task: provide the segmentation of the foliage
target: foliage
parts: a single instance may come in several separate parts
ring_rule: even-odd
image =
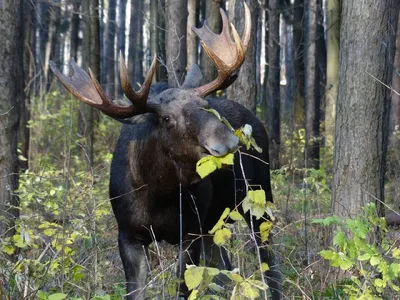
[[[88,163],[85,151],[85,140],[77,134],[77,122],[76,101],[62,95],[57,92],[51,92],[45,99],[45,103],[36,98],[32,105],[32,119],[29,124],[31,131],[29,169],[20,175],[18,194],[20,199],[20,217],[16,224],[15,235],[1,238],[0,246],[0,292],[2,288],[2,282],[8,282],[7,289],[10,298],[21,298],[24,293],[42,299],[56,300],[61,299],[78,299],[104,294],[100,285],[109,261],[105,255],[98,252],[98,248],[115,247],[115,241],[107,237],[114,225],[108,198],[108,178],[109,166],[112,157],[110,153],[109,132],[110,128],[117,128],[105,119],[100,122],[97,127],[96,160],[92,166]],[[18,259],[13,263],[4,255],[16,255]],[[19,155],[21,160],[27,159]]]
[[[376,211],[375,203],[371,203],[362,208],[362,213],[354,219],[343,220],[335,216],[328,217],[324,219],[317,219],[312,222],[326,226],[335,226],[333,242],[334,247],[328,250],[324,250],[319,253],[324,259],[329,260],[331,266],[338,268],[346,272],[349,283],[344,285],[344,292],[348,295],[350,299],[382,299],[385,292],[391,290],[396,293],[400,292],[400,248],[396,247],[394,242],[387,238],[387,228],[385,218],[379,217]]]

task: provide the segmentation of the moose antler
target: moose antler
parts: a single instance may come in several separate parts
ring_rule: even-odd
[[[99,109],[104,113],[114,118],[127,118],[146,112],[146,103],[150,88],[151,80],[156,67],[156,57],[155,57],[145,81],[138,93],[135,92],[128,81],[128,76],[126,74],[122,77],[122,70],[121,73],[121,79],[124,90],[128,98],[133,104],[129,106],[124,106],[114,103],[105,93],[99,83],[90,69],[89,70],[89,75],[81,68],[76,64],[74,59],[71,60],[69,76],[64,75],[56,68],[54,63],[50,60],[50,67],[55,75],[69,92],[75,96],[79,100]],[[125,62],[124,65],[124,69],[127,74],[126,69]],[[121,60],[123,61],[122,55]]]
[[[244,61],[250,39],[251,25],[251,16],[250,11],[246,3],[244,3],[245,11],[245,24],[244,29],[243,40],[242,42],[233,24],[231,24],[233,38],[235,42],[232,42],[229,31],[229,23],[226,15],[224,11],[220,9],[222,20],[222,30],[221,34],[216,34],[212,32],[205,21],[202,28],[198,28],[192,27],[192,29],[200,39],[200,43],[207,54],[216,66],[218,71],[218,75],[216,79],[209,83],[195,89],[196,93],[201,96],[204,97],[224,86],[224,87],[228,86],[233,82],[229,77],[237,70],[238,70]]]

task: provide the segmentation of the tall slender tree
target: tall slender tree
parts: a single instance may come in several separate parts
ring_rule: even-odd
[[[119,0],[118,9],[118,28],[117,51],[117,55],[118,57],[120,51],[124,56],[125,54],[125,44],[126,36],[125,32],[126,28],[125,22],[126,24],[126,12],[127,0]],[[118,98],[122,98],[123,94],[122,88],[120,84],[117,85],[118,91]],[[118,77],[119,79],[119,76],[115,76]]]
[[[305,0],[305,5],[307,8],[305,16],[305,48],[304,70],[305,78],[305,111],[306,115],[305,119],[306,125],[306,141],[305,158],[307,163],[306,167],[319,169],[319,154],[320,140],[319,133],[320,111],[320,86],[319,77],[320,69],[318,65],[318,39],[324,37],[319,37],[317,32],[319,17],[319,10],[320,4],[318,0]]]
[[[361,206],[372,201],[377,201],[377,207],[382,208],[380,201],[384,201],[384,187],[385,161],[387,146],[388,107],[390,91],[384,84],[390,85],[394,55],[396,30],[400,4],[399,0],[385,0],[372,3],[366,1],[348,0],[342,2],[340,36],[340,56],[339,87],[335,131],[335,149],[333,191],[333,201],[334,213],[342,217],[354,216],[358,214]]]
[[[249,1],[248,4],[251,14],[251,18],[252,22],[251,26],[251,39],[247,51],[246,59],[241,67],[238,78],[236,80],[227,90],[227,97],[243,105],[251,111],[255,113],[257,92],[256,75],[256,58],[257,26],[259,14],[259,5],[257,1]],[[235,26],[239,34],[242,34],[244,27],[244,6],[242,1],[233,0],[229,2],[229,11],[231,12],[229,16],[230,20]]]
[[[143,81],[143,33],[144,11],[144,0],[131,0],[131,14],[130,21],[129,44],[129,51],[128,70],[134,84],[141,84]]]
[[[81,4],[79,0],[75,0],[73,3],[73,7],[71,20],[71,24],[70,41],[71,39],[70,48],[70,58],[74,58],[76,61],[78,57],[78,48],[80,43],[79,38],[79,34],[80,20],[79,16],[81,7]]]
[[[398,30],[396,40],[396,52],[394,64],[394,68],[392,78],[392,85],[393,89],[392,96],[391,100],[392,100],[390,128],[390,133],[396,133],[393,135],[391,135],[390,144],[392,149],[399,149],[400,143],[400,138],[398,133],[400,132],[400,72],[400,29],[399,31],[400,25],[400,15],[399,18]]]
[[[85,69],[91,68],[92,71],[98,80],[100,75],[100,32],[99,9],[99,0],[87,0],[83,2],[82,10],[82,14],[85,27],[84,26],[83,63]],[[81,103],[80,107],[79,120],[80,134],[86,138],[86,144],[85,151],[87,151],[91,165],[93,162],[93,153],[94,133],[95,113],[91,106]]]
[[[186,73],[187,57],[186,39],[187,29],[187,18],[188,14],[187,7],[187,1],[183,0],[167,0],[167,22],[168,26],[167,39],[167,45],[166,49],[168,73],[168,84],[172,87],[178,87],[183,81]]]
[[[198,1],[196,0],[189,0],[188,3],[188,11],[187,34],[187,69],[189,69],[193,64],[197,64],[198,51],[197,50],[197,37],[193,31],[191,30],[192,26],[196,26],[197,24],[197,14],[198,10],[197,7]]]
[[[222,29],[222,21],[219,10],[223,5],[223,1],[219,0],[214,0],[210,1],[205,1],[204,6],[205,4],[205,15],[204,19],[207,20],[207,24],[213,32],[220,33]],[[210,82],[217,76],[217,71],[213,63],[203,49],[201,49],[201,61],[200,65],[205,82]],[[243,5],[242,3],[239,4]]]
[[[327,65],[326,90],[325,95],[326,99],[325,120],[325,144],[329,153],[333,154],[334,138],[334,129],[336,110],[336,105],[338,94],[339,68],[339,51],[340,41],[339,37],[340,31],[340,0],[327,0],[327,29],[326,33],[327,39],[327,58],[328,56]]]
[[[105,56],[106,61],[105,68],[106,73],[105,78],[106,76],[106,90],[108,94],[113,98],[115,98],[115,53],[116,31],[116,0],[108,0],[108,14],[106,31],[105,46],[104,44],[105,50]]]
[[[268,76],[267,80],[268,102],[268,123],[270,146],[270,160],[271,168],[275,169],[279,168],[280,137],[280,50],[279,37],[280,11],[279,0],[269,0],[269,7],[268,26],[269,30],[268,39]]]
[[[22,10],[21,1],[6,0],[1,2],[0,9],[0,42],[2,46],[0,49],[0,64],[1,68],[0,77],[0,178],[0,239],[5,236],[9,236],[15,234],[15,222],[19,215],[19,201],[15,191],[18,186],[18,159],[17,155],[19,112],[20,102],[24,101],[24,97],[23,55],[23,42],[22,31],[20,27],[22,23]]]

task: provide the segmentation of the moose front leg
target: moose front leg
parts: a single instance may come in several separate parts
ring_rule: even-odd
[[[184,239],[182,246],[183,251],[178,254],[177,272],[177,276],[180,281],[178,288],[178,295],[179,299],[187,299],[189,292],[187,287],[184,281],[184,273],[186,269],[186,265],[199,265],[200,257],[200,249],[201,245],[199,239],[195,240]]]
[[[148,269],[146,262],[146,256],[148,252],[148,245],[143,245],[140,241],[128,239],[124,233],[120,232],[119,234],[118,241],[121,259],[125,273],[126,281],[127,300],[133,300],[144,299],[145,292],[144,290]]]

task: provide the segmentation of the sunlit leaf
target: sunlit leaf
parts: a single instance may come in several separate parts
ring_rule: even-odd
[[[231,238],[232,234],[232,232],[227,228],[223,228],[218,230],[217,230],[214,236],[213,240],[216,245],[220,246],[224,244]]]

